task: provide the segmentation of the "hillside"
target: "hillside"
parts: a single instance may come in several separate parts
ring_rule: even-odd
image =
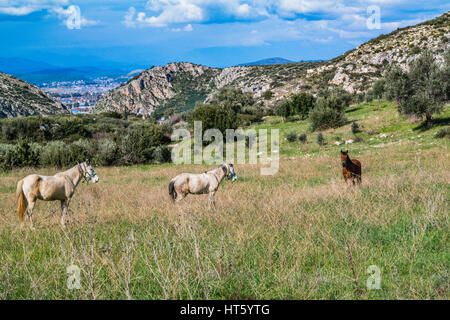
[[[68,113],[68,109],[63,105],[55,101],[40,89],[24,81],[0,72],[0,118],[36,115],[44,115],[62,113]]]
[[[254,96],[259,99],[266,90],[283,86],[293,80],[297,75],[306,75],[306,71],[321,64],[320,62],[306,62],[281,65],[263,65],[232,67],[221,69],[188,63],[170,63],[165,66],[153,67],[143,72],[119,87],[111,91],[99,100],[95,106],[95,112],[110,111],[123,111],[125,106],[131,112],[141,114],[147,113],[159,108],[165,108],[174,107],[178,112],[194,108],[196,102],[207,101],[219,88],[227,86],[241,88],[245,91],[253,92]]]
[[[330,61],[317,69],[309,70],[307,76],[289,84],[286,90],[295,92],[305,88],[316,90],[323,84],[340,86],[349,92],[356,93],[367,90],[374,81],[379,78],[390,64],[397,63],[406,69],[409,63],[417,57],[423,50],[427,49],[433,53],[438,61],[443,61],[443,52],[449,49],[450,27],[450,11],[439,17],[414,26],[398,29],[387,35],[381,35]]]
[[[267,65],[239,66],[219,69],[187,63],[171,63],[165,66],[154,67],[145,71],[122,86],[113,90],[102,98],[95,107],[96,112],[107,110],[121,111],[125,107],[133,112],[143,114],[158,108],[174,107],[179,111],[192,109],[197,101],[206,101],[220,88],[226,86],[236,87],[249,92],[267,108],[273,106],[274,102],[301,91],[317,92],[321,87],[339,86],[352,93],[366,91],[375,80],[380,77],[390,63],[397,62],[406,68],[408,63],[419,55],[422,50],[427,49],[433,52],[439,61],[443,52],[449,48],[450,28],[450,13],[448,12],[439,17],[414,26],[399,29],[387,35],[382,35],[363,44],[357,48],[326,62],[310,62]],[[270,90],[274,93],[270,100],[263,99],[263,92]]]

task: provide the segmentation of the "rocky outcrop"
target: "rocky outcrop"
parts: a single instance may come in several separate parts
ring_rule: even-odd
[[[69,110],[65,106],[54,100],[48,95],[38,88],[24,81],[0,72],[0,118],[14,117],[19,116],[44,115],[63,113],[69,113]]]
[[[157,107],[170,107],[172,102],[186,105],[186,109],[193,108],[191,96],[198,96],[199,100],[203,101],[208,93],[213,89],[215,85],[213,79],[221,70],[190,63],[171,63],[165,66],[161,66],[153,67],[143,72],[119,87],[111,91],[99,100],[95,107],[95,112],[108,111],[113,111],[120,112],[126,109],[131,112],[139,114],[146,114],[150,113]]]

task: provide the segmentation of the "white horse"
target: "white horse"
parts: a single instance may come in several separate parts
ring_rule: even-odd
[[[215,206],[214,196],[220,184],[225,177],[227,177],[234,182],[237,178],[233,165],[225,163],[218,167],[205,172],[201,174],[182,173],[171,180],[169,184],[169,194],[174,202],[178,202],[185,198],[187,194],[209,194],[209,204]]]
[[[35,229],[32,218],[32,212],[37,199],[48,201],[61,201],[61,225],[65,228],[65,218],[68,213],[68,209],[70,201],[78,184],[83,178],[88,182],[89,180],[95,183],[99,181],[99,177],[94,170],[89,160],[84,161],[86,162],[80,163],[68,170],[63,172],[57,173],[53,176],[45,176],[33,174],[27,176],[18,182],[16,194],[18,199],[17,212],[23,228],[24,222],[24,214],[26,210],[31,225],[31,229]]]

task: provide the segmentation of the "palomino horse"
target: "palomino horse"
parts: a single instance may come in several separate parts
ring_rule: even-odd
[[[32,218],[32,212],[37,199],[48,201],[53,201],[57,200],[61,201],[61,225],[65,227],[65,218],[68,213],[69,203],[74,193],[76,187],[83,178],[87,181],[92,181],[95,183],[99,181],[99,177],[94,170],[89,160],[78,164],[72,168],[66,171],[58,173],[53,176],[44,176],[33,174],[27,176],[18,182],[16,194],[18,198],[18,203],[17,212],[23,228],[24,222],[24,214],[26,210],[31,225],[31,229],[35,229]]]
[[[341,150],[341,158],[343,169],[343,174],[345,182],[347,182],[347,179],[351,179],[353,183],[354,186],[355,182],[355,178],[360,185],[361,183],[361,165],[360,161],[356,160],[357,159],[351,160],[348,154],[348,150],[344,152],[344,151]]]
[[[237,177],[232,164],[225,163],[220,166],[200,174],[182,173],[171,180],[169,184],[169,194],[174,202],[178,202],[185,198],[187,194],[204,194],[209,193],[209,204],[215,206],[214,196],[220,184],[225,177],[234,181],[238,178]]]

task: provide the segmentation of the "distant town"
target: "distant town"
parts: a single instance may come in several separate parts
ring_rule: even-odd
[[[89,113],[92,109],[97,101],[107,92],[112,89],[119,86],[122,83],[128,79],[124,78],[115,78],[102,77],[87,81],[83,80],[70,81],[41,83],[39,86],[43,91],[51,95],[54,99],[70,108],[71,112],[74,114],[80,114]]]

